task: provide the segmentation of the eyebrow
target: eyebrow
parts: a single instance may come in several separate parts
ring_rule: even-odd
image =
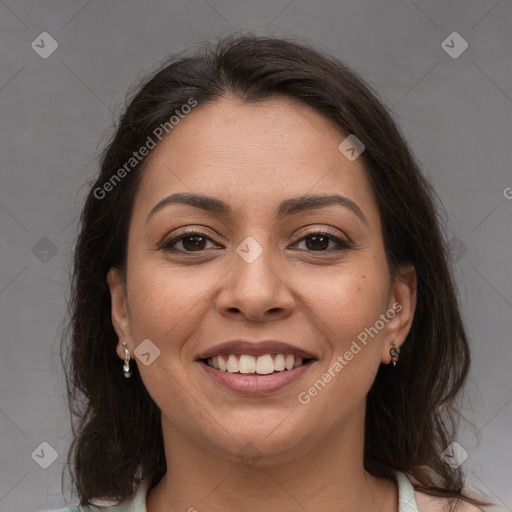
[[[330,195],[307,195],[283,200],[279,205],[276,211],[276,217],[280,218],[306,211],[322,208],[333,205],[339,205],[349,209],[355,214],[368,226],[368,222],[359,206],[349,198],[338,194]],[[231,215],[233,211],[229,204],[219,199],[206,195],[194,193],[176,193],[168,196],[159,201],[151,210],[146,221],[152,216],[165,207],[171,204],[184,204],[192,206],[211,213],[227,216]]]

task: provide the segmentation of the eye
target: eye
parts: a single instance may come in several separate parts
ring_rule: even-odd
[[[195,230],[191,230],[182,233],[178,236],[163,242],[159,248],[165,250],[175,252],[194,252],[199,253],[209,249],[206,246],[208,242],[214,242],[211,238],[202,232]],[[352,248],[351,244],[344,240],[330,233],[321,231],[317,231],[306,234],[294,244],[305,243],[307,252],[335,252]],[[336,246],[329,249],[331,242]],[[181,247],[175,247],[181,243]]]
[[[159,248],[170,251],[177,252],[201,252],[208,248],[206,247],[207,241],[213,242],[211,238],[199,231],[191,230],[182,233],[178,236],[164,242]],[[175,246],[181,243],[182,247],[177,249]]]
[[[306,249],[310,252],[335,252],[351,248],[351,244],[344,240],[327,232],[319,231],[311,232],[302,237],[296,244],[301,243],[305,243]],[[337,247],[327,250],[332,241]]]

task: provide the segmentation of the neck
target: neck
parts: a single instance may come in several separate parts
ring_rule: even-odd
[[[162,418],[168,472],[148,495],[146,504],[147,512],[197,511],[202,512],[233,511],[250,512],[263,510],[284,512],[301,510],[316,511],[335,510],[341,512],[360,512],[372,510],[386,512],[396,512],[398,508],[398,495],[396,483],[386,479],[377,478],[366,472],[363,466],[363,438],[357,434],[361,431],[360,421],[349,424],[335,435],[322,436],[321,442],[305,439],[295,453],[255,459],[252,464],[245,463],[232,456],[222,455],[195,442],[175,429]]]

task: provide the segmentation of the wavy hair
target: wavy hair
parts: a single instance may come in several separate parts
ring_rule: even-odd
[[[440,454],[454,440],[460,419],[457,401],[469,371],[470,355],[466,333],[461,317],[437,194],[423,175],[401,131],[374,89],[355,71],[337,59],[324,54],[297,40],[237,34],[203,46],[190,55],[181,55],[166,61],[128,94],[125,108],[101,154],[100,170],[90,187],[81,216],[73,263],[69,317],[61,348],[73,436],[67,463],[81,505],[93,504],[92,500],[105,499],[120,502],[131,497],[142,479],[150,479],[150,490],[165,475],[166,467],[159,408],[150,397],[134,364],[132,379],[124,379],[115,349],[118,340],[111,321],[111,299],[106,277],[110,267],[125,268],[128,232],[133,201],[148,157],[142,159],[112,185],[112,178],[155,131],[192,98],[200,105],[230,95],[248,103],[279,95],[295,99],[311,107],[335,123],[344,134],[354,134],[366,145],[362,157],[380,212],[387,261],[392,276],[399,274],[401,264],[413,263],[417,274],[417,303],[413,323],[402,349],[397,368],[381,365],[367,398],[364,444],[364,466],[372,475],[391,477],[391,470],[401,470],[410,477],[415,489],[434,496],[453,498],[452,510],[464,501],[483,507],[489,504],[466,494],[462,471],[447,464]]]

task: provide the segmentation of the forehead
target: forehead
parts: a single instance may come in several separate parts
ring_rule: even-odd
[[[135,203],[149,209],[164,196],[176,192],[197,192],[222,198],[237,208],[251,207],[253,212],[263,207],[266,211],[270,203],[278,203],[282,198],[308,194],[339,193],[352,199],[370,216],[377,213],[362,157],[350,162],[337,148],[347,136],[332,122],[308,106],[290,98],[276,97],[262,101],[248,103],[232,98],[224,98],[196,107],[170,131],[150,154]]]

